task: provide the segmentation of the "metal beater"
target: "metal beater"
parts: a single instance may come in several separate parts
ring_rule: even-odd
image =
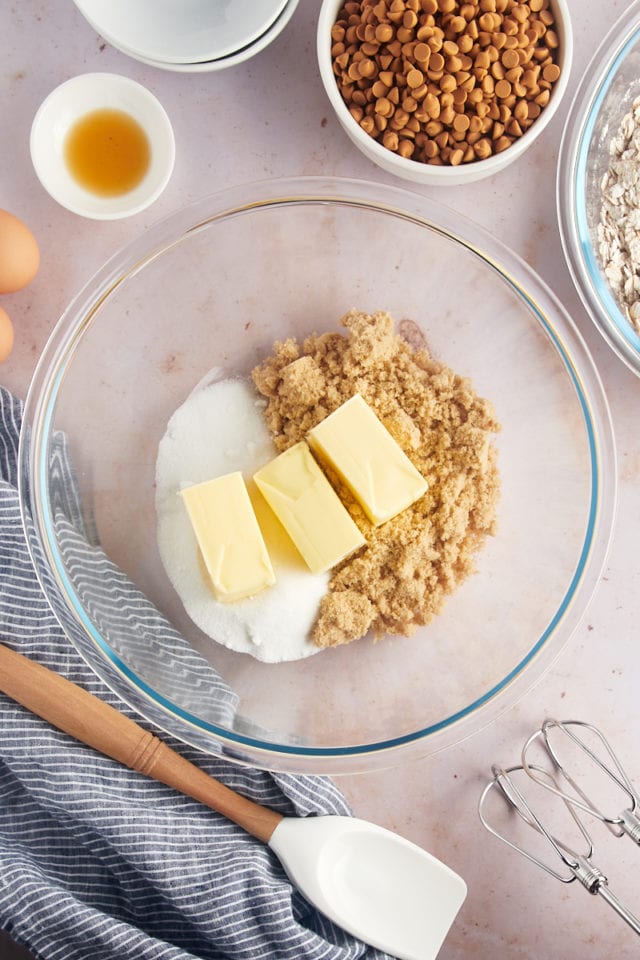
[[[489,832],[561,882],[568,883],[578,880],[589,893],[601,896],[622,919],[640,936],[640,922],[609,889],[607,878],[593,862],[593,841],[577,809],[590,814],[602,822],[617,836],[628,835],[640,845],[640,819],[637,814],[640,804],[638,795],[605,737],[593,725],[578,721],[561,722],[549,719],[527,741],[522,752],[522,764],[504,769],[496,764],[492,766],[492,778],[481,793],[478,810],[481,821]],[[564,767],[559,743],[566,736],[623,792],[630,804],[621,813],[611,816],[602,812]],[[510,809],[538,834],[560,862],[559,866],[552,866],[501,833],[488,821],[486,810],[488,798],[493,791],[498,792]],[[560,800],[576,828],[585,848],[578,853],[546,827],[525,795],[525,791],[540,786]],[[553,767],[552,772],[531,761],[529,755],[535,742],[543,748]],[[606,761],[587,745],[578,732],[586,729],[594,735],[606,756]],[[559,779],[570,788],[570,792],[560,786]]]
[[[602,733],[591,724],[581,721],[558,721],[548,718],[539,730],[529,738],[522,751],[522,764],[527,773],[542,786],[604,823],[616,837],[627,835],[640,846],[640,818],[638,814],[640,798],[613,749]],[[622,791],[628,804],[619,814],[607,815],[585,793],[569,772],[567,761],[561,758],[561,740],[567,738],[584,753],[605,776]],[[572,794],[541,779],[527,760],[533,744],[542,740],[557,772],[572,789]],[[580,735],[584,729],[591,732],[604,752],[604,759],[588,746]]]

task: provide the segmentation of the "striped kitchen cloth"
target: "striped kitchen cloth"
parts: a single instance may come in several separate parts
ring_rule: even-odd
[[[385,960],[383,954],[356,941],[314,910],[291,885],[271,851],[221,816],[165,786],[122,767],[59,732],[0,693],[0,926],[41,960],[305,960]],[[17,450],[23,405],[0,387],[0,641],[85,687],[129,716],[134,714],[94,675],[67,640],[39,587],[23,533],[17,491]],[[331,780],[321,777],[282,775],[238,767],[164,737],[171,746],[236,791],[288,815],[348,814],[346,801]],[[64,444],[61,448],[60,469],[72,478]],[[160,638],[172,630],[153,610]],[[208,681],[215,687],[222,682],[212,673]],[[94,559],[99,546],[91,544]]]

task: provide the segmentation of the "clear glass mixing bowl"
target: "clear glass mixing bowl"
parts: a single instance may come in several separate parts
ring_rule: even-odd
[[[335,773],[376,768],[439,750],[491,721],[540,677],[573,631],[596,585],[605,558],[614,512],[615,471],[614,446],[607,404],[596,370],[570,317],[536,275],[488,233],[434,202],[405,190],[357,181],[304,178],[245,185],[202,200],[156,225],[107,263],[68,307],[43,353],[27,399],[20,458],[23,513],[33,559],[45,591],[70,639],[97,674],[140,714],[182,740],[242,763],[286,770]],[[213,366],[225,375],[247,376],[278,339],[337,329],[339,318],[352,307],[414,321],[435,356],[471,379],[477,392],[494,402],[502,428],[497,443],[502,486],[497,534],[478,555],[477,572],[449,599],[441,616],[411,638],[364,639],[296,662],[269,665],[216,644],[192,625],[165,574],[156,545],[154,474],[157,448],[171,414]]]

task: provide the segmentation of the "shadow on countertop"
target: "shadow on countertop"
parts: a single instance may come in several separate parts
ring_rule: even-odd
[[[6,933],[0,931],[0,960],[32,960],[32,956],[28,951],[14,943]]]

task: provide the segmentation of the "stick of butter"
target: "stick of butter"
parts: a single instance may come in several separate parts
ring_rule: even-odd
[[[256,484],[313,573],[321,573],[328,570],[365,543],[365,539],[312,455],[306,443],[302,440],[262,467],[254,476]]]
[[[241,472],[235,472],[183,489],[181,493],[210,579],[215,598],[222,602],[233,602],[253,595],[276,582],[274,572]]]
[[[309,432],[309,443],[318,456],[331,464],[359,502],[373,524],[377,526],[392,518],[409,506],[427,491],[427,483],[363,398],[357,393],[328,416]]]

